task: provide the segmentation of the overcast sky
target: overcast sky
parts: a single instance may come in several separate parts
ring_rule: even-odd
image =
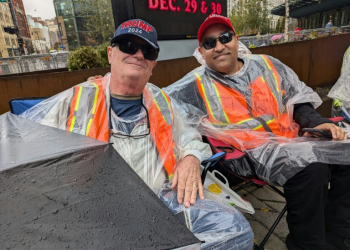
[[[25,11],[27,15],[31,15],[34,17],[40,17],[44,20],[47,19],[51,19],[55,17],[55,12],[53,2],[53,0],[23,0]]]

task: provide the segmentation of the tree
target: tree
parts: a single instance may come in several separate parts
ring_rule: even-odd
[[[60,44],[57,42],[55,42],[54,47],[54,49],[59,50]]]
[[[101,67],[103,67],[104,63],[99,53],[94,49],[90,46],[83,46],[73,51],[70,51],[68,59],[68,67],[69,71],[75,70],[86,69]]]
[[[276,28],[275,32],[277,33],[281,33],[282,31],[283,29],[284,31],[285,17],[280,17],[277,22]]]
[[[232,10],[229,17],[238,34],[243,35],[255,34],[259,32],[262,33],[267,33],[268,31],[271,18],[269,17],[268,2],[267,0],[238,0],[235,7]]]
[[[284,31],[285,29],[285,34],[289,33],[288,32],[289,18],[289,0],[285,0],[285,27]],[[288,39],[288,37],[286,34],[285,36],[285,40],[287,43]]]
[[[80,30],[82,30],[81,35],[85,40],[86,45],[97,45],[110,40],[112,37],[115,31],[111,0],[71,0],[72,6],[74,6],[75,16],[76,16],[78,25]]]

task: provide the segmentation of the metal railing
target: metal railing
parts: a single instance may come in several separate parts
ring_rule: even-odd
[[[68,68],[67,62],[69,54],[68,52],[66,53],[59,53],[54,55],[48,54],[29,55],[25,56],[15,57],[0,58],[0,75],[15,74],[29,72],[46,70],[62,68]]]
[[[350,25],[348,26],[335,27],[326,28],[322,28],[303,30],[277,34],[271,34],[256,36],[243,36],[238,39],[249,48],[265,46],[290,42],[304,41],[309,40],[326,37],[335,35],[339,35],[347,33],[350,33]]]

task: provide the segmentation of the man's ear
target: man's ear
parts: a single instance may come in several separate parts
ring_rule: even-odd
[[[108,46],[107,51],[108,57],[108,61],[110,65],[112,62],[112,52],[113,48],[110,46]]]
[[[198,47],[198,50],[201,54],[203,59],[204,59],[204,55],[203,55],[201,47]]]
[[[153,75],[153,70],[157,63],[157,61],[152,61],[152,64],[151,75]]]

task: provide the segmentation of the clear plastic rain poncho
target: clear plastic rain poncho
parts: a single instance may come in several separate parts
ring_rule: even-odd
[[[339,123],[343,127],[350,128],[350,46],[345,52],[342,65],[341,74],[338,80],[329,92],[328,96],[334,100],[333,104],[332,109],[333,116],[341,116],[346,117],[344,121]]]
[[[188,226],[195,235],[206,243],[202,244],[201,249],[230,249],[251,250],[253,242],[253,234],[248,222],[241,213],[232,207],[224,206],[216,202],[205,200],[189,208],[179,205],[175,197],[176,193],[169,189],[172,174],[179,160],[194,151],[199,151],[208,159],[211,155],[210,149],[208,145],[201,142],[201,137],[196,129],[188,127],[170,106],[170,101],[158,87],[148,83],[143,93],[143,105],[140,114],[133,117],[122,118],[117,116],[109,107],[110,99],[109,87],[110,79],[109,73],[97,84],[90,82],[85,82],[65,91],[42,102],[25,112],[21,116],[42,124],[86,135],[103,140],[107,134],[107,141],[112,142],[115,149],[131,167],[161,199],[165,202],[168,207],[176,207],[176,210],[172,209],[175,213],[183,211],[188,219]],[[96,126],[90,118],[99,119]],[[206,192],[207,198],[211,193]],[[99,85],[99,92],[95,91]],[[103,111],[108,111],[104,116]],[[111,126],[112,132],[108,131]],[[227,221],[233,222],[228,225]]]
[[[210,69],[205,64],[195,69],[178,81],[164,89],[171,98],[179,113],[185,119],[186,123],[195,127],[204,135],[224,141],[248,153],[249,158],[253,161],[253,168],[249,166],[231,166],[234,172],[243,176],[250,176],[255,175],[267,182],[274,185],[284,185],[286,181],[312,162],[321,162],[335,164],[350,164],[350,154],[345,154],[350,148],[350,141],[326,141],[321,139],[298,137],[299,126],[293,119],[293,110],[294,104],[305,103],[311,103],[315,109],[322,103],[321,99],[313,90],[305,85],[292,70],[276,59],[265,55],[253,55],[245,52],[245,54],[239,53],[239,58],[245,62],[241,70],[232,75],[223,75]],[[198,50],[195,54],[200,64],[203,60]]]

